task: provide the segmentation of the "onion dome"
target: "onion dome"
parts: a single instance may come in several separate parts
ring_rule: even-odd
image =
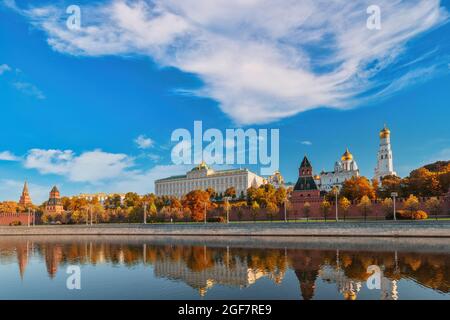
[[[383,129],[380,132],[380,139],[388,138],[390,135],[390,131],[387,127],[386,124]]]
[[[346,151],[341,158],[342,161],[346,161],[353,160],[353,156],[349,151],[347,147]]]

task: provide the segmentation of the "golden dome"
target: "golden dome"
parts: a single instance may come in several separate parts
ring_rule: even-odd
[[[390,136],[390,131],[387,127],[386,124],[383,129],[380,132],[380,139],[382,139],[386,138]]]
[[[353,160],[353,156],[349,151],[347,147],[346,151],[341,158],[342,161],[346,161]]]

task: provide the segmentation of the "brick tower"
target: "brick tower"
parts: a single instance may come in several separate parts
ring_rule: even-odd
[[[314,202],[320,200],[320,191],[315,182],[313,175],[313,169],[309,161],[306,156],[305,156],[300,166],[299,171],[299,177],[293,191],[292,196],[292,202],[295,203]]]
[[[32,205],[32,201],[30,196],[29,193],[27,182],[25,182],[24,185],[23,190],[21,196],[19,200],[19,204],[24,207],[27,207]]]
[[[59,214],[63,212],[63,208],[60,196],[60,192],[55,185],[50,192],[49,200],[48,201],[46,205],[45,210],[46,213],[55,214]]]

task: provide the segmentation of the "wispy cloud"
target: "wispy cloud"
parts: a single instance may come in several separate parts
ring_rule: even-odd
[[[299,142],[303,145],[310,146],[312,145],[312,142],[308,140],[306,140]]]
[[[438,0],[376,1],[382,13],[382,29],[377,31],[366,29],[367,8],[373,1],[323,0],[246,1],[238,0],[170,0],[136,1],[112,0],[103,5],[87,5],[82,7],[82,29],[77,31],[67,30],[65,10],[52,6],[18,9],[13,0],[8,0],[10,7],[28,17],[33,24],[47,33],[49,45],[55,50],[64,53],[89,56],[116,55],[148,55],[162,66],[171,66],[199,76],[206,85],[192,94],[210,97],[218,101],[221,109],[237,122],[245,124],[269,122],[322,106],[344,108],[357,105],[360,97],[377,97],[381,84],[400,78],[402,83],[389,87],[389,93],[405,87],[417,68],[425,67],[418,61],[396,75],[384,73],[402,58],[402,64],[408,63],[408,45],[410,40],[448,21],[448,13]]]
[[[0,75],[1,75],[6,72],[11,70],[11,68],[6,64],[1,64],[0,67]]]
[[[150,138],[149,138],[144,135],[139,135],[134,141],[136,145],[137,145],[139,149],[147,149],[153,146],[154,145],[154,141]]]
[[[21,92],[25,94],[36,98],[40,100],[42,100],[46,98],[42,91],[32,84],[27,82],[14,82],[13,84],[16,89]]]
[[[3,151],[1,152],[0,153],[0,161],[20,161],[21,159],[21,158],[13,154],[12,152],[8,151]]]

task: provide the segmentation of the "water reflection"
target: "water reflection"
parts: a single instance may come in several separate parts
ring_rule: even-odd
[[[335,296],[351,300],[357,299],[362,288],[367,287],[367,281],[372,274],[367,270],[371,266],[378,266],[381,271],[380,278],[379,299],[396,300],[402,297],[398,287],[398,281],[402,279],[412,280],[416,284],[433,290],[448,297],[450,276],[450,253],[425,253],[406,252],[330,250],[283,248],[265,249],[267,248],[209,247],[201,245],[163,245],[148,243],[136,243],[80,240],[71,242],[20,240],[0,241],[0,266],[17,261],[20,279],[24,279],[31,256],[37,258],[45,267],[51,280],[62,266],[75,264],[95,266],[108,264],[128,270],[137,265],[152,267],[153,277],[186,284],[197,291],[199,296],[206,296],[211,289],[217,286],[222,286],[245,289],[250,287],[262,279],[267,279],[274,287],[283,285],[287,272],[293,272],[298,282],[297,289],[298,298],[308,300],[316,297],[319,282],[335,287]]]

